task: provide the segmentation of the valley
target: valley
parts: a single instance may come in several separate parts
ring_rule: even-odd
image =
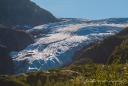
[[[54,68],[58,68],[72,63],[74,61],[72,60],[75,53],[76,52],[84,47],[90,43],[94,43],[98,42],[103,39],[120,31],[125,27],[128,26],[127,21],[128,21],[127,17],[126,19],[118,18],[120,19],[113,19],[95,20],[77,19],[61,19],[64,20],[59,22],[46,24],[34,27],[34,28],[26,31],[29,33],[40,33],[41,36],[37,38],[33,44],[31,44],[21,51],[17,52],[11,52],[10,55],[12,56],[14,63],[14,68],[15,74],[27,72],[37,71],[42,70],[46,70]],[[120,20],[124,20],[122,21],[120,23]]]
[[[61,1],[39,0],[0,0],[0,86],[128,86],[128,19],[127,15],[121,15],[123,14],[127,14],[127,9],[125,12],[125,5],[126,1],[121,2],[121,3],[117,1],[113,3],[109,1],[104,1],[93,4],[93,2],[88,1],[84,0],[80,1],[75,1],[71,0],[67,2],[68,1]],[[47,9],[43,9],[48,7],[52,12],[51,14]],[[79,18],[75,16],[79,14]],[[69,17],[63,17],[65,16],[71,16]],[[43,6],[44,8],[39,7]],[[59,15],[52,15],[57,14]],[[79,12],[82,11],[82,13]]]

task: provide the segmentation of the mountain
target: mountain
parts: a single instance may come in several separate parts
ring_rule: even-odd
[[[13,74],[14,71],[13,70],[14,65],[13,62],[12,58],[9,56],[9,53],[6,47],[5,46],[1,46],[0,44],[0,75],[9,74]]]
[[[58,21],[51,13],[46,10],[41,8],[34,3],[29,0],[0,0],[0,46],[1,44],[0,49],[0,74],[13,74],[13,68],[14,70],[13,62],[12,58],[9,55],[9,53],[13,51],[19,51],[25,48],[30,44],[34,43],[33,39],[32,38],[27,32],[23,31],[21,31],[25,28],[29,28],[35,26],[44,24],[49,23],[57,22]],[[3,46],[5,47],[2,47]]]
[[[24,26],[33,26],[31,27],[44,24],[51,22],[51,23],[59,21],[51,14],[51,13],[46,10],[41,8],[35,4],[36,3],[29,1],[31,0],[0,0],[0,23],[10,25],[23,27]]]
[[[33,33],[35,34],[40,33],[40,36],[35,39],[35,43],[32,44],[28,46],[23,50],[18,52],[11,52],[10,55],[12,56],[14,63],[14,68],[15,74],[26,72],[36,71],[43,70],[47,70],[52,68],[56,68],[71,64],[73,61],[75,53],[80,50],[87,45],[88,45],[91,43],[95,43],[100,41],[109,36],[119,32],[120,31],[125,27],[128,26],[128,18],[119,18],[115,19],[114,17],[113,21],[109,22],[108,21],[113,19],[96,20],[76,19],[69,18],[67,19],[60,19],[60,22],[44,24],[33,28],[34,29],[27,30],[27,33]],[[81,54],[82,50],[81,52],[78,54]],[[114,21],[116,20],[117,22]]]

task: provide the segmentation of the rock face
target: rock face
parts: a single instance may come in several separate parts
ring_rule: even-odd
[[[13,74],[13,62],[11,57],[10,57],[6,47],[0,45],[0,75],[7,74]]]
[[[30,44],[33,43],[33,39],[26,33],[23,31],[16,29],[15,27],[7,26],[1,24],[0,27],[0,44],[7,47],[7,48],[9,52],[14,51],[18,51],[23,49]]]
[[[29,0],[0,0],[0,23],[4,24],[13,25],[18,25],[22,26],[24,25],[35,26],[51,22],[56,22],[58,21],[51,13],[46,10],[41,8],[34,3]]]

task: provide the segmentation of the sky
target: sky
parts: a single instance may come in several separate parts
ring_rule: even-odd
[[[42,8],[46,9],[47,10],[52,13],[55,17],[60,18],[78,18],[91,19],[95,20],[98,19],[113,18],[128,17],[128,0],[30,0],[34,2]]]

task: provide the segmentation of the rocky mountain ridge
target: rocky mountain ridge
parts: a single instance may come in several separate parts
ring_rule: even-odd
[[[58,21],[51,13],[46,10],[41,8],[38,6],[33,2],[29,0],[0,0],[0,23],[10,25],[17,26],[15,25],[22,27],[26,25],[29,26],[33,26],[31,27],[35,26],[48,23],[50,22],[53,23],[51,22],[56,22]]]

